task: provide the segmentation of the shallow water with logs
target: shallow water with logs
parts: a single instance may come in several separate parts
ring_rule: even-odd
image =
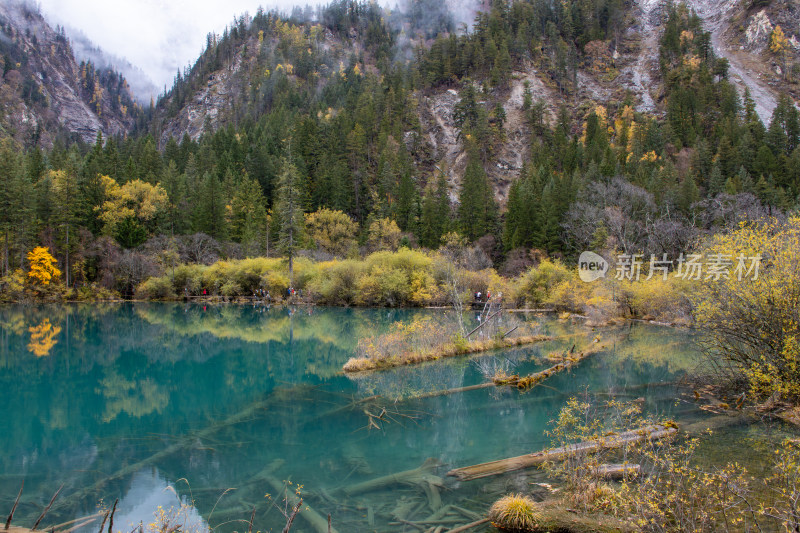
[[[537,332],[555,337],[545,343],[347,377],[340,368],[354,354],[358,339],[388,330],[394,322],[447,311],[424,310],[313,308],[270,308],[260,305],[229,305],[128,303],[110,304],[0,307],[0,486],[0,515],[8,514],[24,479],[24,489],[13,524],[30,527],[58,487],[64,486],[42,526],[64,522],[108,508],[119,498],[113,531],[149,530],[175,513],[187,531],[246,531],[253,516],[253,531],[280,531],[285,523],[285,494],[298,495],[325,522],[329,513],[336,531],[419,531],[437,522],[449,528],[476,520],[501,495],[511,491],[547,493],[545,474],[535,469],[463,483],[445,475],[449,469],[537,451],[549,446],[548,425],[571,396],[586,395],[599,399],[639,400],[647,413],[673,417],[683,425],[711,418],[677,382],[703,361],[693,332],[638,323],[595,331],[578,321],[559,321],[547,316],[526,315]],[[525,392],[504,386],[436,396],[426,393],[483,383],[497,368],[523,375],[549,367],[548,354],[591,344],[600,335],[610,347]],[[766,469],[759,460],[783,434],[780,428],[767,431],[759,425],[724,426],[701,450],[711,462],[733,459]],[[297,518],[291,531],[319,531],[308,513]],[[395,474],[417,469],[415,474],[398,479]],[[98,521],[83,529],[97,532]]]

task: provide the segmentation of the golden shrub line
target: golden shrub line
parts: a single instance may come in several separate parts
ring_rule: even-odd
[[[546,260],[514,279],[503,278],[493,268],[476,271],[460,270],[459,275],[465,290],[461,296],[467,302],[475,292],[502,294],[506,306],[552,308],[562,311],[587,315],[595,323],[604,323],[615,318],[645,318],[688,325],[691,320],[686,281],[677,279],[661,280],[622,281],[606,279],[590,284],[582,282],[574,269],[558,261]],[[451,294],[447,282],[451,266],[446,258],[438,253],[402,248],[396,252],[386,251],[376,252],[362,259],[338,259],[319,263],[303,258],[296,258],[294,286],[316,303],[328,305],[379,306],[425,306],[450,304]],[[210,266],[196,265],[182,265],[175,268],[174,274],[151,278],[140,285],[137,296],[148,299],[168,299],[189,295],[217,295],[232,298],[252,295],[254,291],[264,289],[274,297],[282,297],[290,284],[287,262],[279,258],[253,258],[241,260],[220,261]]]

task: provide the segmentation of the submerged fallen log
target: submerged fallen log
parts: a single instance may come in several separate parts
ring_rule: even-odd
[[[605,449],[611,449],[647,440],[657,440],[676,434],[678,429],[672,424],[667,425],[651,425],[638,429],[552,449],[514,457],[451,470],[446,474],[464,481],[471,480],[523,469],[541,464],[548,461],[558,461],[579,453],[590,453]]]
[[[742,426],[752,424],[760,419],[752,414],[744,412],[740,412],[732,416],[725,414],[699,420],[695,422],[686,425],[682,428],[688,435],[700,435],[730,427]]]
[[[491,381],[474,385],[421,393],[402,398],[404,400],[423,399],[454,394],[500,386],[514,386],[522,390],[525,390],[532,387],[555,373],[572,368],[584,359],[602,350],[607,346],[604,344],[597,344],[580,353],[572,355],[569,351],[563,361],[545,370],[521,378],[517,375],[500,377],[496,377]]]
[[[460,533],[474,528],[484,524],[491,520],[488,518],[483,518],[456,528],[449,530],[449,533]]]
[[[272,486],[275,491],[279,494],[283,493],[290,507],[296,507],[301,501],[301,497],[291,491],[286,490],[286,484],[277,479],[272,473],[283,462],[279,460],[260,472],[259,476]],[[311,527],[319,533],[337,533],[336,529],[331,527],[328,520],[304,502],[299,508],[299,514]]]
[[[442,486],[443,483],[441,478],[432,474],[434,469],[440,466],[440,462],[434,458],[429,458],[419,467],[414,469],[379,477],[374,479],[343,487],[338,490],[350,496],[381,489],[390,486],[402,484]]]
[[[404,399],[422,399],[461,393],[476,390],[494,387],[497,386],[492,382],[488,382],[479,384],[448,389],[434,391],[416,394],[403,398]]]
[[[252,404],[240,411],[197,432],[193,433],[139,461],[127,465],[66,498],[61,499],[57,504],[53,506],[53,510],[74,507],[77,503],[92,499],[96,499],[101,489],[108,483],[133,474],[144,468],[168,457],[196,443],[198,439],[204,439],[216,433],[224,428],[244,422],[253,418],[259,413],[276,403],[284,400],[295,392],[294,388],[309,388],[305,386],[299,386],[291,389],[277,389],[266,399]]]
[[[102,518],[104,513],[98,512],[94,514],[78,518],[56,525],[48,526],[45,530],[51,533],[73,533],[73,532],[97,521]],[[36,533],[37,530],[16,526],[10,525],[2,529],[3,532],[12,533]]]

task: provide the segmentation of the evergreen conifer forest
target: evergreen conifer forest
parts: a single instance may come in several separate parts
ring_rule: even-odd
[[[37,245],[47,246],[73,289],[90,285],[131,297],[141,283],[177,264],[210,264],[217,260],[284,255],[323,260],[364,257],[372,252],[402,247],[436,250],[456,237],[479,252],[470,269],[491,267],[511,278],[546,256],[569,261],[588,248],[676,258],[701,237],[765,216],[783,216],[796,208],[800,191],[800,117],[792,96],[798,81],[790,68],[769,122],[761,122],[749,91],[738,94],[725,59],[716,56],[700,17],[686,4],[665,5],[658,40],[656,110],[639,113],[639,95],[618,88],[608,99],[586,99],[580,86],[587,70],[612,78],[617,73],[612,55],[636,21],[630,5],[614,0],[582,0],[555,5],[540,1],[492,2],[477,12],[473,26],[457,29],[446,7],[424,0],[394,11],[366,2],[340,1],[288,15],[260,10],[252,17],[239,16],[221,36],[209,34],[205,51],[150,108],[134,104],[121,75],[82,62],[79,73],[88,103],[105,93],[134,118],[129,131],[97,135],[92,143],[61,127],[44,143],[41,134],[21,141],[7,134],[0,148],[0,234],[3,276],[27,269],[26,254]],[[510,184],[498,180],[495,172],[508,132],[508,94],[521,72],[535,71],[548,90],[535,92],[526,79],[518,110],[526,136],[520,144],[525,158]],[[454,96],[451,114],[458,155],[453,169],[436,151],[423,101],[443,92]],[[206,112],[201,125],[186,123],[186,110],[222,78],[227,92]],[[6,79],[16,63],[23,79],[35,51],[13,40],[2,42]],[[37,101],[24,81],[17,90],[33,106]],[[773,42],[782,60],[794,56]],[[60,33],[57,39],[68,53],[70,41]]]

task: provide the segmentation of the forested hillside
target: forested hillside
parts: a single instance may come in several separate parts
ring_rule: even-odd
[[[89,61],[76,61],[70,42],[62,28],[50,28],[35,5],[19,0],[11,0],[0,4],[0,57],[2,61],[2,77],[0,81],[0,138],[11,138],[17,146],[30,147],[38,146],[50,148],[57,141],[63,144],[79,141],[91,143],[101,131],[109,135],[125,136],[133,127],[140,114],[140,107],[133,99],[126,81],[120,74],[109,68],[99,68]]]
[[[402,245],[435,249],[458,233],[495,267],[514,275],[545,255],[572,257],[585,248],[678,256],[698,235],[765,214],[795,210],[800,190],[800,117],[791,93],[798,85],[793,29],[773,25],[768,54],[784,66],[772,118],[764,125],[747,90],[740,96],[730,74],[730,61],[715,54],[712,36],[697,13],[684,4],[660,4],[648,26],[636,21],[642,7],[619,0],[495,1],[483,5],[469,31],[461,31],[439,1],[412,1],[399,11],[387,11],[374,3],[340,0],[317,10],[294,10],[290,16],[264,11],[237,18],[221,36],[209,35],[206,50],[152,109],[142,110],[125,134],[111,128],[93,144],[58,142],[42,151],[33,139],[15,138],[31,147],[23,152],[9,139],[0,151],[0,225],[5,276],[25,265],[25,253],[39,243],[51,248],[72,284],[96,283],[131,294],[138,283],[179,263],[286,253],[324,258],[351,256]],[[120,85],[84,64],[79,73],[88,88]]]

